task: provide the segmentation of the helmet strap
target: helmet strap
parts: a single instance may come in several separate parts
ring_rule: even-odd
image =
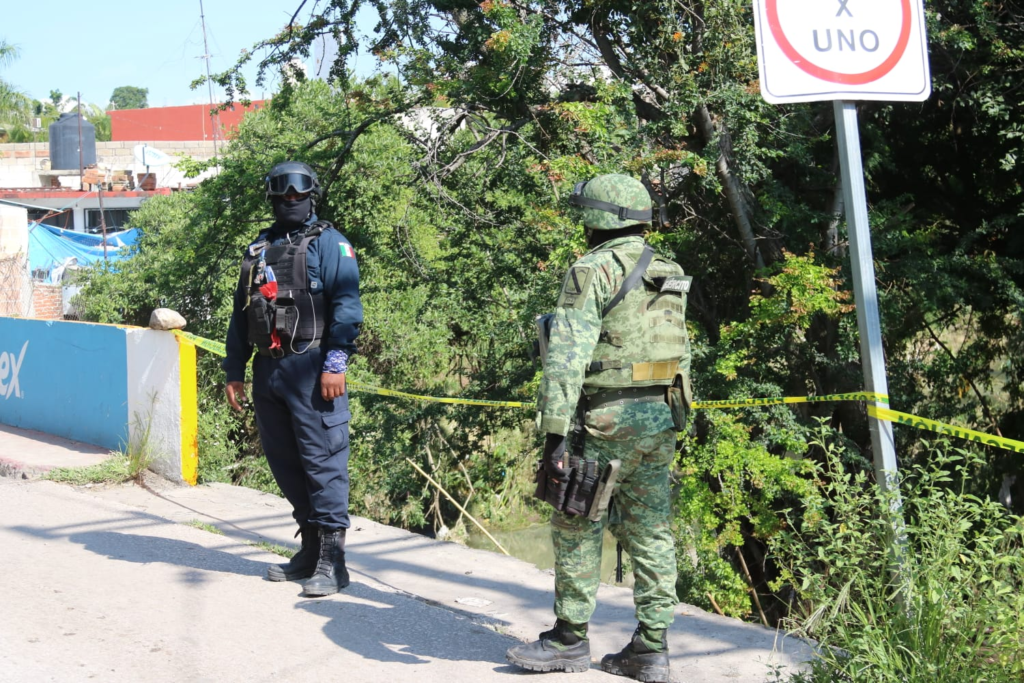
[[[578,184],[577,189],[569,198],[570,205],[595,209],[617,215],[619,220],[632,220],[647,223],[651,222],[653,213],[652,209],[636,210],[622,206],[585,197],[581,194],[583,189]]]

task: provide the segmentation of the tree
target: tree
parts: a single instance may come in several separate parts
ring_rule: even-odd
[[[111,96],[108,109],[115,110],[148,108],[147,98],[148,94],[148,88],[143,88],[132,86],[120,86],[115,88]]]
[[[236,67],[213,78],[236,98],[246,94],[241,66],[261,54],[258,79],[307,54],[314,40],[331,38],[340,45],[330,85],[285,81],[265,113],[249,122],[224,160],[246,168],[243,180],[253,189],[261,159],[300,155],[318,167],[333,212],[374,255],[367,265],[366,354],[354,369],[380,385],[529,400],[534,370],[528,350],[534,315],[553,305],[555,285],[583,239],[563,199],[574,183],[604,172],[626,170],[644,180],[664,213],[649,239],[695,276],[689,300],[696,392],[700,400],[841,393],[862,389],[831,104],[769,106],[760,98],[750,2],[670,0],[417,0],[401,3],[325,0],[247,53]],[[898,409],[1024,440],[1024,244],[1019,227],[1024,205],[1019,166],[1024,138],[1024,23],[1016,3],[936,0],[927,13],[935,96],[921,104],[868,103],[859,109],[893,405]],[[862,403],[823,403],[697,413],[693,433],[679,460],[681,523],[721,606],[735,613],[750,608],[742,566],[759,587],[773,570],[762,541],[780,528],[779,508],[800,505],[797,456],[822,457],[807,442],[816,417],[840,431],[847,466],[871,471],[870,441]],[[500,480],[480,459],[515,422],[507,413],[394,404],[367,398],[367,435],[424,464],[455,494],[469,497]],[[227,289],[241,237],[220,230],[227,211],[233,221],[256,220],[258,189],[239,194],[226,171],[196,192],[195,229],[213,230],[149,252],[155,262],[169,253],[197,256],[166,289],[189,305],[201,303],[219,272]],[[357,444],[352,468],[379,475],[363,504],[378,518],[396,517],[408,525],[449,523],[458,515],[428,495],[400,459]],[[397,80],[355,82],[347,67],[357,48],[355,15],[367,5],[380,14],[371,50]],[[1024,483],[1020,457],[988,448],[984,468],[968,483],[978,494]],[[918,432],[898,428],[900,464],[912,468],[930,457]],[[187,317],[207,321],[218,335],[224,321],[206,310]],[[710,584],[686,588],[687,598],[704,604]],[[144,278],[124,289],[126,298],[144,290]],[[117,299],[96,297],[97,307]]]
[[[98,142],[110,140],[112,132],[111,127],[111,119],[102,108],[94,104],[88,104],[83,113],[85,119],[94,126],[95,140]]]
[[[18,90],[8,82],[0,78],[0,128],[8,129],[12,127],[25,125],[30,109],[30,102],[26,95]],[[0,38],[0,67],[6,66],[19,56],[17,48]]]

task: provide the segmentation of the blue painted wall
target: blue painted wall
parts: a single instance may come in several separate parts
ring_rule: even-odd
[[[28,320],[0,317],[0,422],[17,427],[35,430],[115,450],[123,449],[127,438],[128,415],[126,331],[118,327],[69,322]]]

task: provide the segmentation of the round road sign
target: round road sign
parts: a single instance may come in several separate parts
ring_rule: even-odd
[[[768,101],[811,101],[815,99],[925,99],[930,92],[922,0],[754,0],[755,19],[762,92]]]
[[[825,68],[806,58],[796,49],[786,36],[779,14],[779,0],[764,0],[769,25],[773,36],[785,55],[798,67],[811,75],[824,80],[842,84],[861,85],[875,81],[889,73],[904,55],[910,38],[912,19],[910,0],[900,0],[900,21],[897,39],[892,51],[878,66],[859,73],[845,73]],[[876,31],[865,29],[858,35],[850,28],[851,41],[841,29],[836,29],[836,43],[844,39],[856,50],[858,37],[863,51],[877,52],[881,42]],[[826,39],[830,48],[832,37],[831,29],[819,42],[816,30],[812,32],[817,50]],[[851,3],[838,0],[839,8],[837,18],[848,13],[852,19],[852,10],[847,6]],[[806,11],[806,6],[801,2],[798,7],[802,11]],[[791,2],[790,6],[797,4]]]

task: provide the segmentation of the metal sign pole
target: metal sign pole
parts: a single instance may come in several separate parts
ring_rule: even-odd
[[[838,138],[845,206],[851,252],[853,279],[865,391],[888,396],[885,364],[881,336],[880,320],[866,199],[856,107],[854,102],[834,100],[834,113]],[[898,471],[891,422],[868,416],[877,483],[883,492],[889,495],[897,571],[902,571],[906,540],[901,508],[902,504],[898,483]],[[875,407],[888,407],[876,400]]]

